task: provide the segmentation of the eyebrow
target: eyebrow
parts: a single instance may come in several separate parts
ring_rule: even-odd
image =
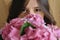
[[[40,7],[34,7],[35,10],[36,8],[39,9],[37,8],[42,9]],[[28,9],[30,8],[26,8],[24,9]]]
[[[34,8],[38,8],[40,7],[36,7]]]
[[[35,7],[35,10],[37,8],[42,9],[39,7]]]

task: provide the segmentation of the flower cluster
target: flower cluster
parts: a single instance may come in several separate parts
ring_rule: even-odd
[[[53,25],[45,25],[45,23],[42,17],[38,14],[30,14],[25,17],[23,18],[16,18],[10,21],[10,23],[7,23],[5,26],[5,27],[2,32],[2,36],[4,40],[58,40],[56,39],[60,37],[60,29]],[[28,26],[24,25],[27,26],[23,29],[23,27],[24,23],[26,23],[26,22],[30,23],[31,25]],[[22,31],[24,31],[22,36],[21,34],[21,30],[22,28],[23,30]],[[34,28],[31,26],[32,25],[34,26]]]

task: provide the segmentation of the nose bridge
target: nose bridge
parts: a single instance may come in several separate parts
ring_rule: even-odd
[[[34,14],[34,10],[32,8],[28,11],[31,11],[28,13],[33,14]]]

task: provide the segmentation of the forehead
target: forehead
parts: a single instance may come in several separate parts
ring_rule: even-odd
[[[29,0],[28,4],[27,4],[26,8],[38,7],[38,3],[37,0]]]

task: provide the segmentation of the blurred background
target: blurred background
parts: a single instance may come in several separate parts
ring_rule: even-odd
[[[9,9],[10,4],[11,5],[12,0],[0,0],[0,28],[2,28],[6,22],[7,17],[9,13],[8,11]],[[60,0],[48,0],[50,7],[50,11],[57,23],[57,26],[60,26]]]

